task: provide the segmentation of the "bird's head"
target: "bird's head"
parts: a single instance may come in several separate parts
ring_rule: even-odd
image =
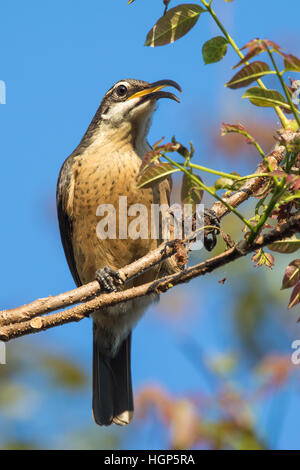
[[[98,131],[97,140],[100,142],[106,136],[119,134],[120,136],[123,134],[122,130],[132,135],[136,139],[145,139],[147,135],[151,122],[152,115],[156,107],[157,101],[162,98],[168,98],[179,102],[177,96],[172,93],[167,91],[163,91],[163,88],[169,87],[173,87],[181,92],[181,88],[175,81],[169,80],[161,80],[153,83],[132,79],[125,79],[119,81],[107,91],[92,123],[93,132]]]

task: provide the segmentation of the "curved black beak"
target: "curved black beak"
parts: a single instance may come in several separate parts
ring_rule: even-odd
[[[178,90],[181,94],[182,92],[182,90],[179,84],[176,82],[172,80],[165,79],[163,80],[157,81],[150,84],[150,87],[156,87],[158,86],[165,87],[169,86],[174,88]]]
[[[160,91],[164,88],[170,86],[176,88],[179,92],[183,92],[179,84],[172,80],[165,79],[163,80],[157,81],[150,84],[142,90],[135,93],[126,100],[128,100],[139,97],[141,97],[139,104],[148,100],[156,100],[162,98],[168,98],[178,102],[180,102],[176,95],[170,92]]]

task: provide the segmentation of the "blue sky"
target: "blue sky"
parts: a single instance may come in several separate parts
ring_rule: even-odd
[[[207,15],[201,15],[197,25],[188,35],[172,45],[153,49],[143,46],[146,34],[162,12],[161,0],[137,0],[130,7],[125,0],[100,1],[96,0],[33,1],[19,1],[1,4],[0,35],[0,79],[5,81],[7,88],[7,104],[0,105],[2,174],[0,191],[2,226],[0,240],[2,248],[0,278],[0,304],[3,308],[22,304],[35,298],[68,290],[74,286],[60,242],[55,209],[55,190],[59,170],[65,158],[73,151],[91,120],[106,90],[120,78],[135,78],[151,81],[169,78],[177,81],[182,87],[181,105],[163,100],[155,116],[150,133],[150,142],[155,142],[163,136],[168,140],[174,135],[183,142],[193,141],[196,147],[196,160],[202,164],[225,170],[232,169],[219,150],[213,156],[209,152],[206,129],[211,126],[218,134],[222,120],[239,119],[253,112],[247,100],[240,100],[241,92],[226,89],[222,86],[233,74],[229,68],[238,61],[231,49],[221,63],[205,67],[201,54],[202,42],[220,33]],[[152,308],[134,333],[133,371],[136,387],[151,381],[160,381],[173,392],[182,393],[187,390],[206,386],[199,374],[180,352],[177,339],[178,329],[186,328],[188,332],[194,331],[208,354],[226,350],[235,344],[234,332],[220,313],[221,306],[230,311],[230,287],[222,287],[215,281],[225,275],[219,273],[201,283],[195,281],[188,287],[189,303],[188,324],[168,326],[167,316],[163,321]],[[272,0],[235,1],[231,3],[215,0],[215,8],[240,46],[255,37],[265,37],[276,41],[289,52],[299,55],[299,0],[290,0],[288,7],[275,7]],[[76,359],[89,370],[91,358],[91,326],[89,320],[21,340],[43,345]],[[296,426],[295,416],[289,408],[279,446],[300,448],[298,437],[294,433]],[[62,424],[55,417],[55,407],[49,414],[44,410],[25,424],[20,433],[39,431],[38,420],[51,423],[49,434]],[[275,128],[277,124],[272,111],[260,109],[261,119],[271,119]],[[81,412],[87,419],[90,415],[90,397],[86,395]],[[247,170],[248,161],[234,161],[237,171]],[[186,298],[186,287],[176,290],[176,296]],[[300,337],[299,328],[295,324],[290,338]],[[294,406],[299,408],[299,397],[292,395]],[[290,337],[283,340],[283,348],[288,348]],[[206,312],[215,312],[214,322]],[[178,369],[183,379],[178,381]],[[285,302],[288,294],[282,293]]]

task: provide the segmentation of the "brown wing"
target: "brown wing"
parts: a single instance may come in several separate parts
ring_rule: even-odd
[[[72,169],[74,157],[72,155],[67,158],[62,167],[58,178],[56,198],[57,204],[57,209],[59,224],[61,238],[65,254],[71,273],[76,284],[78,286],[82,285],[76,267],[72,243],[72,220],[70,212],[69,204],[70,192],[72,191],[71,184]]]

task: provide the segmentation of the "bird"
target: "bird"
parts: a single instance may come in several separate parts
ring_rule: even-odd
[[[163,88],[172,87],[181,92],[181,88],[175,81],[165,79],[150,83],[142,80],[130,79],[122,79],[116,83],[106,92],[96,113],[77,147],[64,162],[60,171],[57,184],[57,212],[62,243],[71,274],[78,287],[97,279],[104,293],[125,288],[117,273],[119,269],[145,255],[151,250],[157,247],[161,240],[150,236],[137,238],[123,237],[99,238],[97,231],[98,221],[97,210],[99,206],[110,204],[119,211],[118,204],[120,196],[125,196],[129,207],[135,203],[144,204],[149,211],[152,204],[170,204],[171,179],[167,178],[152,187],[137,189],[137,182],[144,155],[151,150],[147,137],[151,124],[153,114],[160,99],[167,98],[179,102],[177,96]],[[131,422],[134,409],[131,370],[131,338],[132,330],[149,305],[157,299],[157,294],[150,294],[146,296],[93,312],[93,391],[92,406],[94,421],[101,426],[107,426],[113,424],[126,425]],[[173,256],[127,284],[127,288],[148,282],[160,276],[176,272],[181,269]]]

